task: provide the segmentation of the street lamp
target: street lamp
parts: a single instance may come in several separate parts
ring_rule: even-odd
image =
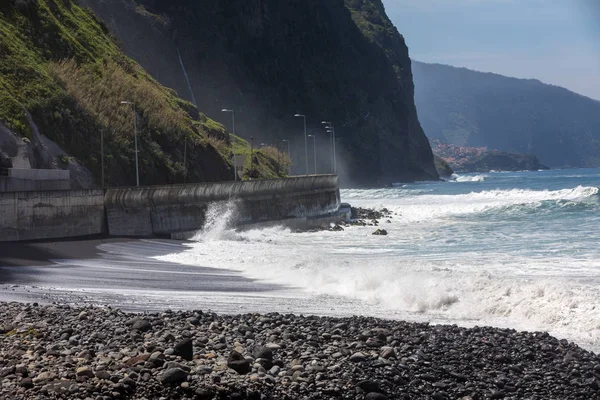
[[[326,130],[331,136],[331,140],[332,146],[331,144],[332,154],[332,166],[333,172],[335,175],[336,171],[336,150],[335,141],[336,143],[335,134],[335,130],[331,122],[323,121],[322,124],[325,125]]]
[[[295,117],[302,117],[304,122],[304,129],[305,149],[305,169],[307,177],[308,175],[308,148],[307,143],[306,124],[306,119],[305,115],[299,114],[295,114]]]
[[[139,186],[139,167],[138,156],[137,135],[137,131],[136,112],[135,103],[130,101],[121,101],[121,104],[130,105],[132,105],[134,121],[134,134],[135,150],[136,172],[136,184],[138,188]]]
[[[230,140],[232,144],[232,150],[234,166],[234,181],[237,181],[237,164],[235,150],[235,137],[234,137],[233,141],[231,141],[231,135],[228,136],[230,136]],[[235,115],[234,110],[227,109],[223,109],[220,111],[225,112],[230,112],[232,117],[232,132],[234,136],[235,136],[235,119]]]
[[[314,170],[315,176],[317,173],[317,164],[316,145],[316,135],[308,135],[308,137],[312,137],[313,139],[313,144],[314,162]]]

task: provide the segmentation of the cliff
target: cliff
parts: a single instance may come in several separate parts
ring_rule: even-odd
[[[220,111],[224,108],[236,110],[236,132],[243,138],[255,137],[257,143],[280,145],[282,140],[289,140],[295,173],[305,173],[305,153],[302,120],[293,116],[297,113],[306,114],[308,134],[316,134],[318,172],[331,172],[330,141],[320,122],[331,121],[336,128],[339,171],[345,183],[373,184],[408,180],[437,179],[430,147],[417,119],[414,103],[410,61],[404,40],[390,22],[380,1],[306,0],[235,0],[224,2],[212,0],[138,0],[82,0],[82,4],[91,7],[107,25],[126,53],[142,65],[159,82],[174,89],[187,100],[193,102],[211,118],[227,123],[229,116]],[[309,172],[313,171],[312,147],[309,142]]]
[[[547,170],[548,168],[540,163],[536,156],[531,155],[514,153],[498,152],[487,152],[480,157],[470,162],[464,164],[460,170],[460,172],[478,172],[501,171],[532,171]]]
[[[439,175],[441,179],[447,179],[451,177],[454,173],[454,171],[447,161],[436,155],[434,155],[434,164]]]
[[[422,63],[413,61],[413,70],[416,89],[416,102],[421,122],[430,140],[438,139],[444,142],[462,146],[486,147],[508,152],[534,154],[542,164],[552,167],[600,167],[600,102],[577,94],[560,87],[544,84],[536,80],[516,79],[495,74],[478,72],[444,65]]]
[[[125,100],[134,102],[137,125],[141,184],[173,183],[187,181],[214,181],[232,179],[233,169],[229,158],[231,143],[224,127],[200,113],[194,105],[178,97],[174,91],[160,84],[132,59],[124,55],[105,25],[90,11],[70,0],[8,0],[0,3],[0,163],[6,167],[71,169],[75,174],[75,186],[85,187],[100,183],[102,138],[105,157],[105,182],[110,185],[135,185],[134,116],[132,105],[120,104]],[[254,172],[248,167],[246,173],[261,177],[271,177],[284,173],[285,165],[277,160],[282,158],[267,150],[255,152]],[[236,152],[249,153],[249,146],[246,141],[236,139]]]

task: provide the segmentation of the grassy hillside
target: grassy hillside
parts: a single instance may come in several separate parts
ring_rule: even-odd
[[[233,175],[232,165],[228,160],[231,149],[227,133],[223,126],[203,115],[190,103],[179,98],[174,91],[160,85],[138,64],[123,54],[103,23],[90,11],[69,0],[9,0],[0,3],[0,121],[17,135],[31,137],[31,128],[25,119],[25,110],[30,112],[40,131],[89,168],[98,181],[100,176],[100,137],[104,134],[106,181],[112,185],[135,183],[133,132],[133,109],[120,103],[125,99],[136,104],[141,184],[153,184],[181,182],[187,169],[188,181],[213,181],[230,179]],[[284,156],[274,160],[259,151],[256,177],[276,177],[286,170]],[[249,153],[248,142],[236,140],[236,153]],[[187,165],[183,166],[184,146],[187,146]]]
[[[536,80],[511,78],[495,74],[479,72],[443,65],[412,62],[416,88],[415,98],[420,120],[429,138],[460,146],[486,147],[508,152],[532,154],[538,157],[541,163],[553,167],[573,166],[578,167],[600,167],[600,103],[557,86],[548,85]]]

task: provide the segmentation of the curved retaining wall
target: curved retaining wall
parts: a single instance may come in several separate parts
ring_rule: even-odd
[[[340,198],[337,175],[320,175],[318,176],[298,177],[286,179],[169,186],[108,189],[105,195],[104,202],[107,214],[109,234],[117,236],[147,236],[199,230],[205,222],[206,211],[210,203],[234,200],[236,209],[235,222],[241,224],[305,217],[314,217],[337,212],[340,205]]]
[[[51,191],[33,191],[0,193],[0,241],[11,241],[73,237],[100,234],[104,231],[104,194],[102,190],[55,190]]]

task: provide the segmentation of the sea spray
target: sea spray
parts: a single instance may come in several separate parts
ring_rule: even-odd
[[[196,233],[192,238],[193,241],[199,241],[208,242],[220,240],[235,240],[236,238],[235,232],[232,230],[232,226],[236,220],[237,216],[238,202],[237,200],[231,199],[231,200],[220,202],[216,202],[209,204],[206,212],[204,225],[201,230]]]

